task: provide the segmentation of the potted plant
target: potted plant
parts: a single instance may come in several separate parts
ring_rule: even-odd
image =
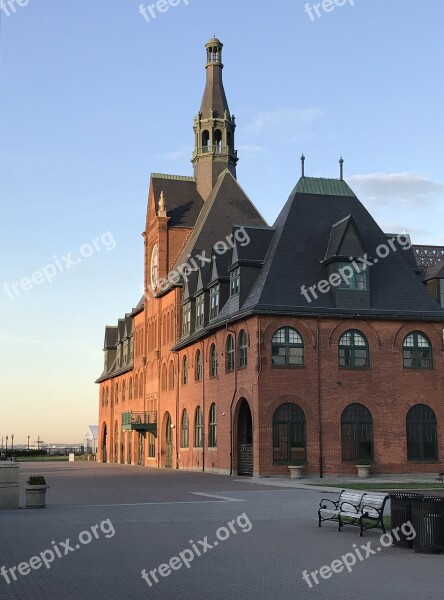
[[[288,468],[290,472],[290,479],[301,479],[302,475],[303,465],[300,464],[296,461],[291,461],[289,465],[288,464]]]
[[[45,508],[46,504],[46,491],[48,487],[46,483],[45,477],[41,475],[34,475],[29,477],[25,490],[26,496],[26,508]]]
[[[368,478],[369,476],[370,469],[371,465],[359,464],[361,465],[356,465],[356,466],[358,473],[358,478]]]

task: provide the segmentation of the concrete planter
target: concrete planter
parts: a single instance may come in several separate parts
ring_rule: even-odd
[[[288,466],[288,467],[290,471],[290,479],[300,479],[302,478],[302,474],[303,466],[297,465],[299,466],[290,465],[292,466]]]
[[[46,491],[49,487],[45,484],[46,485],[27,485],[25,489],[26,497],[26,508],[30,508],[34,509],[39,508],[46,508]]]
[[[356,466],[358,473],[358,478],[363,478],[361,479],[368,478],[370,474],[370,465],[356,465]]]
[[[20,465],[12,462],[2,462],[0,464],[0,509],[19,509],[19,471]]]

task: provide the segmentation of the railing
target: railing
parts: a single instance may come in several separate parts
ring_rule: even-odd
[[[212,145],[214,146],[208,145],[209,146],[197,147],[197,154],[208,154],[212,153],[217,154],[231,154],[237,157],[237,150],[232,150],[229,146]]]
[[[157,411],[136,412],[130,411],[132,412],[122,413],[122,426],[127,427],[141,425],[152,425],[157,424]]]

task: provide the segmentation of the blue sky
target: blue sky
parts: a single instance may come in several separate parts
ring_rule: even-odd
[[[150,172],[191,175],[192,123],[200,105],[204,84],[205,42],[215,33],[224,43],[224,80],[231,111],[237,116],[238,180],[271,224],[300,176],[300,152],[306,153],[306,175],[336,177],[341,153],[345,160],[345,178],[382,227],[389,232],[410,232],[415,243],[444,244],[444,177],[442,161],[444,89],[442,40],[443,0],[351,0],[311,20],[301,0],[222,0],[184,0],[147,22],[139,12],[140,0],[29,0],[28,4],[1,16],[0,63],[0,196],[1,203],[0,342],[2,381],[0,435],[15,434],[16,444],[42,437],[46,442],[81,441],[88,425],[97,423],[98,390],[93,381],[101,372],[104,327],[133,307],[140,299],[143,269],[142,237]],[[53,283],[45,280],[8,293],[3,287],[29,277],[46,266]]]

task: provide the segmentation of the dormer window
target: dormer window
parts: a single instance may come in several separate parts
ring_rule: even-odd
[[[367,270],[356,270],[352,263],[340,262],[342,263],[337,263],[338,267],[337,271],[341,278],[339,286],[339,290],[368,291],[368,274]]]
[[[240,267],[236,267],[230,274],[230,296],[234,296],[239,294],[240,288]]]
[[[443,309],[444,307],[444,278],[440,279],[439,280],[440,300],[440,304]]]
[[[220,285],[218,284],[217,284],[210,290],[210,320],[215,318],[218,315],[219,311]]]
[[[196,299],[196,329],[202,327],[203,327],[204,321],[204,295],[202,292]]]
[[[189,302],[183,306],[183,321],[182,332],[183,336],[188,335],[190,334],[191,330],[191,305]]]

